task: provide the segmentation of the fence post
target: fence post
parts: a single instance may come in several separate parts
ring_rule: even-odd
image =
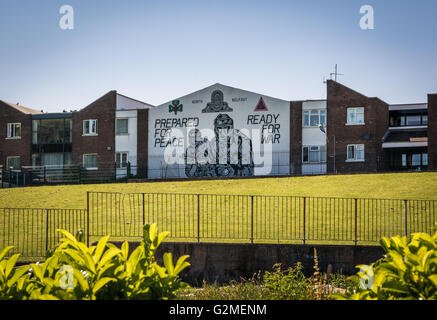
[[[357,245],[357,233],[358,229],[357,224],[358,226],[357,220],[358,216],[357,211],[357,199],[353,199],[355,200],[354,218],[354,235],[355,237],[354,242],[356,247]]]
[[[125,182],[128,182],[129,177],[130,179],[131,173],[131,165],[129,161],[127,164],[127,181]]]
[[[82,169],[80,165],[78,167],[78,179],[80,185],[82,182]]]
[[[253,244],[254,240],[253,233],[254,235],[254,218],[253,201],[253,195],[249,196],[251,197],[251,244]]]
[[[49,209],[46,209],[46,245],[45,243],[46,247],[45,253],[46,252],[47,254],[48,250],[48,246],[49,232]]]
[[[408,200],[404,200],[404,223],[405,233],[405,237],[408,237],[408,229],[407,220],[408,214],[407,216],[408,210]]]
[[[142,211],[143,227],[145,224],[145,195],[143,192],[142,197]]]
[[[306,211],[306,197],[303,197],[303,243],[305,246],[306,242],[306,233],[305,235],[306,223],[305,219]]]
[[[197,194],[197,243],[200,243],[200,198],[199,200],[200,196],[201,195]]]
[[[89,244],[90,232],[90,227],[89,218],[90,214],[89,199],[89,190],[87,193],[87,245],[89,246],[90,242]]]
[[[45,185],[46,183],[46,166],[44,166],[43,175],[44,173],[43,181]]]

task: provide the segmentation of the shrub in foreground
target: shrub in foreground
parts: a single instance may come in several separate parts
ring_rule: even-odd
[[[16,268],[14,267],[20,255],[16,254],[8,259],[4,258],[13,247],[6,247],[0,254],[0,299],[66,299],[70,300],[83,299],[91,300],[102,299],[171,299],[175,297],[175,291],[189,286],[179,280],[179,273],[190,264],[185,261],[189,256],[181,256],[174,266],[172,253],[165,253],[163,258],[164,266],[157,265],[154,255],[156,250],[168,233],[158,233],[156,224],[144,226],[144,237],[140,245],[129,255],[129,246],[127,242],[122,243],[121,249],[108,242],[109,236],[101,238],[95,246],[87,247],[83,242],[83,237],[80,232],[76,237],[64,230],[59,230],[64,236],[59,245],[48,256],[45,262],[40,264],[33,263]]]
[[[437,299],[437,231],[432,236],[426,233],[416,233],[412,235],[412,239],[409,242],[406,237],[401,237],[397,236],[389,238],[382,238],[380,243],[385,252],[385,256],[369,266],[365,265],[356,266],[362,270],[350,279],[360,286],[357,291],[351,294],[336,294],[332,296],[337,299],[366,300],[390,300],[401,299],[416,300]]]

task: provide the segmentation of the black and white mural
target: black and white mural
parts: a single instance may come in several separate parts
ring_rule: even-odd
[[[224,177],[281,174],[289,174],[289,111],[290,105],[288,101],[278,99],[218,84],[209,87],[183,97],[178,98],[149,110],[149,157],[148,174],[150,178],[193,177]]]

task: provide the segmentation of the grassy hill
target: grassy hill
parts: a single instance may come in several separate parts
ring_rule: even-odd
[[[416,199],[437,200],[437,173],[396,173],[391,174],[340,175],[334,176],[316,176],[273,178],[217,180],[163,182],[102,184],[90,185],[48,186],[8,189],[0,189],[0,208],[9,207],[30,208],[86,208],[86,191],[133,193],[159,193],[220,194],[261,195],[279,195],[302,196],[373,198],[392,199]]]

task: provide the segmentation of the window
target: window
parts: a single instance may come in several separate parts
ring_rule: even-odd
[[[303,149],[303,162],[306,163],[315,163],[326,162],[326,156],[325,147],[323,146],[304,146]]]
[[[364,108],[362,107],[358,108],[347,108],[347,124],[350,125],[360,125],[364,124]]]
[[[84,120],[83,123],[83,135],[96,135],[98,134],[97,127],[97,120]]]
[[[421,125],[421,117],[420,115],[416,115],[414,116],[407,116],[406,119],[406,125],[409,126],[417,126]]]
[[[422,165],[424,166],[428,166],[428,155],[429,154],[425,153],[423,154],[422,155]]]
[[[117,168],[127,168],[128,160],[128,153],[126,152],[117,152],[116,155],[116,164]]]
[[[426,115],[422,115],[422,125],[427,125],[428,123],[428,116]]]
[[[413,154],[412,157],[412,166],[420,166],[421,164],[421,154]]]
[[[97,160],[97,154],[84,154],[83,157],[83,165],[85,169],[90,170],[96,170],[98,169]]]
[[[8,169],[19,170],[21,167],[20,161],[20,157],[18,156],[14,156],[12,157],[7,157],[7,162],[6,160],[7,168]]]
[[[42,119],[40,120],[33,120],[32,127],[32,144],[64,144],[72,142],[72,119]]]
[[[325,126],[326,124],[326,110],[309,110],[303,112],[303,126],[306,127],[314,127]]]
[[[7,128],[7,138],[13,138],[17,139],[21,138],[21,123],[8,123]]]
[[[407,154],[402,154],[402,166],[405,167],[407,166]]]
[[[359,144],[357,145],[348,145],[347,148],[347,161],[364,161],[364,146],[363,144]]]
[[[128,133],[128,119],[116,119],[116,134],[119,135],[127,135]]]

